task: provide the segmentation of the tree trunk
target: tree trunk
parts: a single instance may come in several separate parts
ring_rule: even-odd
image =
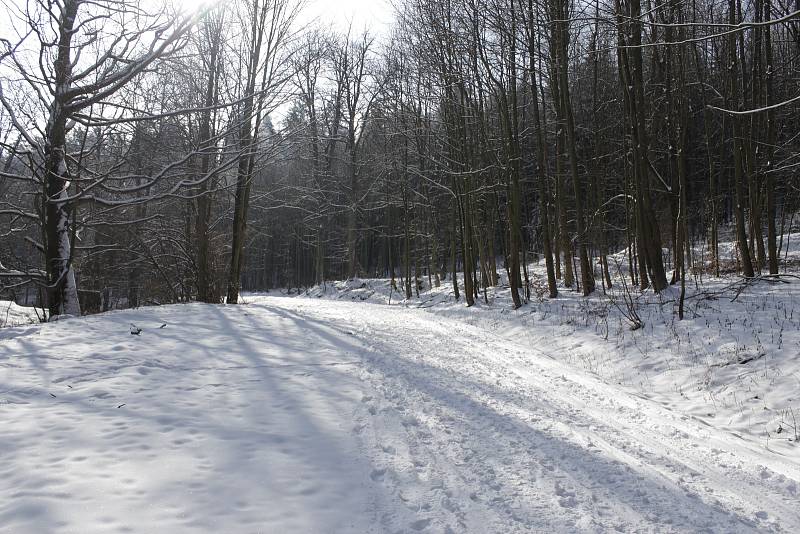
[[[747,277],[754,277],[754,270],[745,227],[744,196],[743,186],[744,176],[744,171],[742,158],[741,125],[739,117],[734,115],[731,118],[732,124],[734,171],[734,180],[735,202],[734,211],[738,246],[740,254],[742,273]],[[741,105],[738,84],[737,50],[736,46],[737,38],[735,33],[731,33],[728,38],[729,70],[729,107],[733,106],[736,110],[741,109]],[[736,13],[735,0],[729,0],[729,23],[732,25],[736,24]]]
[[[74,24],[80,2],[73,0],[64,0],[59,20],[59,36],[57,57],[54,63],[55,85],[54,97],[45,131],[44,166],[44,221],[46,242],[45,249],[48,283],[49,313],[51,317],[63,314],[76,315],[81,314],[73,265],[70,220],[71,209],[68,190],[72,179],[66,159],[66,141],[68,112],[65,96],[70,87],[72,72],[71,50]]]

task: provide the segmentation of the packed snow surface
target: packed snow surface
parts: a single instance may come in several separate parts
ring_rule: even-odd
[[[220,306],[196,304],[156,307],[5,329],[0,334],[0,533],[141,533],[438,532],[461,533],[562,532],[800,532],[800,463],[796,454],[765,449],[761,443],[739,438],[698,418],[564,363],[545,340],[534,345],[477,324],[420,309],[322,299],[255,297],[245,306]]]
[[[46,316],[44,310],[38,310],[33,307],[21,306],[12,301],[0,300],[0,328],[5,327],[16,326],[40,322],[40,318]],[[39,315],[37,317],[37,310]]]
[[[515,311],[507,283],[490,288],[470,309],[454,299],[450,280],[430,288],[424,279],[419,294],[404,300],[388,279],[349,280],[317,286],[301,294],[307,298],[375,303],[401,308],[416,308],[471,324],[530,347],[546,347],[547,355],[632,392],[691,416],[709,426],[728,431],[736,440],[745,440],[769,451],[800,459],[800,284],[795,273],[778,279],[706,278],[688,283],[685,320],[678,320],[679,289],[672,286],[657,294],[632,290],[628,297],[623,277],[616,277],[614,288],[585,297],[573,289],[561,288],[557,298],[547,299],[536,296],[541,287],[540,266],[530,265],[535,289],[529,302]],[[642,326],[633,330],[626,298],[631,298]]]

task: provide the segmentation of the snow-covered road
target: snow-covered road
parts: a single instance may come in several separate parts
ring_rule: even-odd
[[[256,297],[247,306],[229,307],[196,304],[143,309],[0,331],[0,533],[171,532],[441,532],[464,533],[553,532],[800,532],[800,467],[796,460],[780,456],[564,365],[545,347],[529,347],[480,328],[420,310],[321,300]],[[140,337],[129,334],[130,322],[143,329]]]

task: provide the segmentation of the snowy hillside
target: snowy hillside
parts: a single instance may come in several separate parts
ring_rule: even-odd
[[[658,384],[647,397],[637,392],[633,375],[621,387],[603,376],[623,369],[615,353],[635,343],[630,331],[623,342],[594,342],[600,376],[576,368],[589,336],[580,324],[557,326],[547,321],[566,301],[524,309],[525,321],[505,321],[505,312],[485,306],[476,312],[441,305],[440,314],[410,306],[258,296],[244,306],[182,305],[147,308],[2,330],[0,344],[0,533],[189,532],[475,532],[796,532],[800,527],[800,459],[793,443],[738,437],[679,406],[657,403]],[[766,360],[766,373],[778,384],[774,357]],[[653,346],[647,352],[655,365],[668,360]],[[566,343],[575,344],[573,361],[561,361]],[[653,371],[648,380],[667,380],[669,370]],[[542,326],[545,332],[531,333],[526,321]]]
[[[40,317],[46,317],[44,310],[38,310],[33,307],[21,306],[12,301],[0,300],[0,328],[14,326],[30,324],[40,322]]]
[[[407,300],[385,280],[354,280],[330,283],[302,294],[305,298],[372,303],[417,309],[479,327],[525,347],[540,349],[553,359],[594,375],[607,382],[701,420],[705,424],[728,431],[732,439],[745,440],[765,450],[800,459],[800,334],[800,280],[789,275],[780,282],[763,280],[745,286],[736,278],[708,278],[687,283],[686,320],[678,321],[676,310],[679,289],[672,287],[658,295],[634,292],[632,303],[644,327],[633,330],[626,301],[626,290],[615,276],[615,287],[604,295],[600,289],[588,298],[563,287],[557,299],[531,298],[531,302],[514,311],[507,285],[492,289],[470,309],[454,299],[450,280],[441,283],[440,287],[428,288],[426,278],[418,297]],[[535,287],[541,284],[541,266],[529,266]]]

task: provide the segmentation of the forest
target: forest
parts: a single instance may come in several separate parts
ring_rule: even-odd
[[[0,0],[0,534],[264,534],[307,534],[754,533],[795,534],[800,530],[800,0],[211,0]]]
[[[604,292],[624,270],[630,288],[660,290],[704,273],[778,276],[786,267],[781,254],[797,208],[800,6],[782,0],[670,1],[643,4],[638,0],[403,0],[396,3],[393,26],[383,35],[350,25],[346,32],[301,18],[303,5],[293,0],[259,0],[200,4],[200,9],[182,10],[145,2],[34,1],[6,3],[0,68],[0,287],[5,295],[47,308],[52,316],[147,304],[191,301],[236,303],[242,289],[306,288],[331,280],[383,276],[411,299],[422,283],[452,285],[454,298],[471,305],[506,274],[516,308],[539,290],[554,298],[559,291]],[[718,253],[722,238],[736,243],[733,259]],[[546,264],[546,278],[527,272],[530,262]],[[608,259],[623,250],[624,261]]]

